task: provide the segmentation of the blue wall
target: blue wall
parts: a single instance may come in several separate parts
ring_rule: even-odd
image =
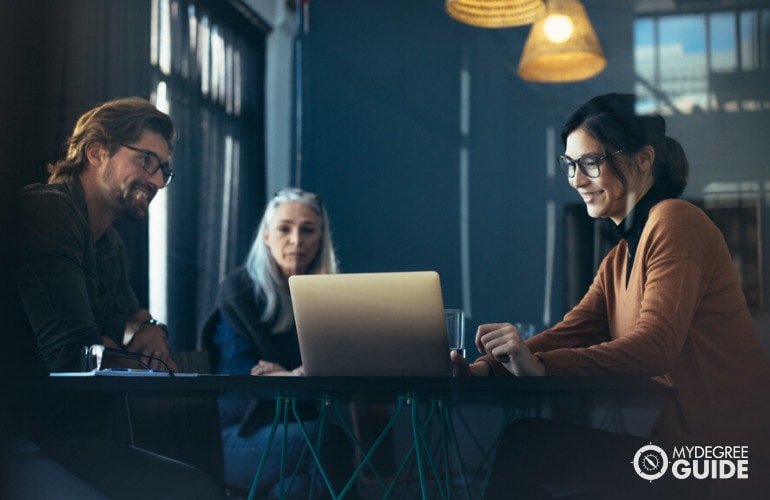
[[[324,0],[310,3],[309,32],[303,35],[303,135],[301,187],[322,193],[332,218],[332,227],[344,272],[392,271],[434,269],[441,274],[446,307],[467,307],[463,300],[460,206],[462,188],[467,188],[469,221],[470,307],[469,334],[480,323],[494,321],[526,321],[542,324],[545,304],[550,303],[552,324],[565,313],[562,220],[563,205],[580,201],[561,174],[548,178],[547,128],[555,128],[557,140],[555,155],[562,151],[557,137],[563,118],[575,106],[600,93],[634,91],[632,10],[620,2],[584,1],[608,60],[607,69],[596,78],[575,84],[535,84],[521,80],[515,72],[529,27],[495,30],[467,27],[447,17],[440,0],[390,0],[386,2]],[[694,169],[692,182],[699,190],[707,179],[734,175],[709,164],[702,142],[724,137],[724,131],[710,123],[695,122],[698,118],[677,118],[669,128],[673,136],[684,135],[683,144],[694,165],[706,164],[705,170]],[[553,288],[546,298],[546,201],[553,200],[556,213]],[[471,126],[467,139],[460,134],[460,72],[464,63],[471,75]],[[470,165],[467,186],[460,186],[459,150],[464,144],[469,150]],[[753,167],[747,175],[754,178],[764,173]],[[747,140],[758,149],[762,140]]]

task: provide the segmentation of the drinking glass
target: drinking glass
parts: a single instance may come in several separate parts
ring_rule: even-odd
[[[465,343],[465,320],[464,311],[460,309],[445,309],[445,315],[450,351],[457,351],[464,357],[466,356]]]
[[[537,330],[535,325],[531,323],[518,322],[514,323],[520,335],[523,340],[529,339],[537,333]]]

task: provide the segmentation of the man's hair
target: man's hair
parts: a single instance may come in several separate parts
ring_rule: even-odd
[[[129,97],[109,101],[85,113],[78,119],[73,132],[67,141],[67,153],[64,159],[48,165],[49,183],[63,182],[74,179],[87,165],[86,152],[89,145],[95,142],[102,143],[113,156],[121,143],[132,143],[138,141],[143,131],[148,130],[159,134],[166,139],[171,151],[176,134],[176,130],[170,117],[156,108],[151,102],[138,97]]]

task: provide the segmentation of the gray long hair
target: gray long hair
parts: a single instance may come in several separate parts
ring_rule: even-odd
[[[321,237],[318,250],[305,274],[337,274],[337,261],[332,241],[328,215],[319,195],[296,188],[286,188],[277,192],[269,202],[266,208],[256,237],[247,257],[246,266],[249,275],[254,282],[256,298],[259,304],[261,295],[265,304],[261,319],[265,323],[272,324],[271,333],[284,333],[295,325],[288,284],[264,240],[265,232],[269,227],[278,206],[288,202],[299,202],[314,211],[321,220]]]

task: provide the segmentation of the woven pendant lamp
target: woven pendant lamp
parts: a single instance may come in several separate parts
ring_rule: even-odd
[[[489,28],[502,28],[520,26],[533,23],[545,14],[545,5],[543,0],[446,0],[446,10],[450,16],[463,23],[475,26]]]
[[[606,60],[596,34],[582,4],[577,0],[549,0],[547,6],[547,14],[533,25],[523,50],[518,69],[519,76],[526,80],[540,82],[573,82],[588,79],[600,73],[606,67]]]

